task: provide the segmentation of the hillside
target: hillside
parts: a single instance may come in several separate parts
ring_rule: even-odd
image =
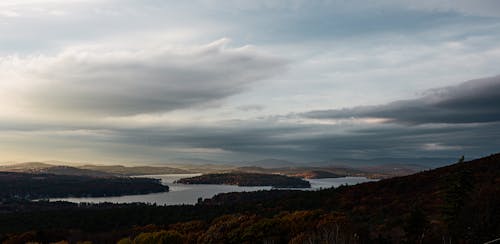
[[[257,173],[260,174],[277,174],[307,179],[333,178],[344,177],[348,175],[348,174],[341,172],[335,171],[334,169],[322,168],[302,167],[294,168],[296,167],[274,168],[265,168],[253,166],[249,166],[245,167],[240,167],[236,168],[233,172]]]
[[[38,170],[48,168],[55,166],[56,165],[39,162],[27,162],[25,163],[19,163],[3,165],[0,165],[0,171],[13,172],[24,172],[32,170]]]
[[[345,177],[345,175],[342,175],[338,174],[323,170],[308,170],[310,171],[306,171],[299,173],[293,174],[289,174],[289,176],[296,177],[298,177],[306,179],[315,179],[330,178],[334,178]]]
[[[250,162],[259,165],[266,165],[265,167],[257,166],[241,166],[241,167],[225,165],[184,165],[162,166],[134,166],[112,165],[94,165],[90,164],[81,166],[66,166],[61,162],[42,163],[34,162],[6,165],[0,166],[0,171],[11,172],[38,173],[42,173],[62,175],[76,175],[98,177],[127,176],[156,175],[163,174],[178,174],[201,173],[205,174],[238,172],[268,174],[279,174],[296,177],[312,179],[317,178],[334,178],[348,176],[358,176],[377,179],[387,178],[411,174],[419,171],[419,167],[411,167],[404,165],[385,165],[355,168],[335,166],[312,167],[302,166],[294,166],[295,164],[286,161],[272,159]]]
[[[311,179],[326,178],[333,178],[351,176],[364,177],[374,179],[383,179],[413,174],[422,170],[422,167],[414,167],[403,165],[399,166],[395,165],[364,166],[360,167],[332,166],[327,165],[320,167],[309,167],[305,166],[295,167],[288,167],[266,168],[255,166],[245,166],[236,168],[231,170],[226,170],[229,172],[233,171],[240,172],[254,173],[273,174],[281,174],[294,177],[298,177]]]
[[[79,176],[85,176],[101,178],[105,178],[118,177],[116,176],[118,175],[109,173],[94,170],[75,168],[77,167],[63,166],[53,166],[51,167],[28,170],[19,171],[19,172],[23,172],[35,174],[51,174],[56,175]]]
[[[87,176],[91,177],[106,178],[115,177],[118,175],[109,173],[94,170],[77,168],[77,167],[57,165],[42,163],[32,162],[34,163],[25,163],[8,165],[0,166],[0,172],[16,172],[20,173],[41,174],[65,175],[70,176]]]
[[[407,176],[388,179],[346,187],[342,187],[314,192],[291,192],[283,194],[273,194],[267,192],[230,193],[218,195],[211,199],[206,199],[204,204],[222,206],[240,206],[245,205],[248,209],[258,205],[260,209],[277,209],[291,211],[307,209],[319,209],[347,214],[356,227],[368,228],[369,232],[392,239],[396,238],[402,241],[405,237],[405,224],[411,216],[412,211],[420,212],[425,218],[425,228],[421,229],[419,234],[426,234],[428,239],[454,236],[458,239],[471,238],[473,235],[476,239],[488,240],[500,235],[500,225],[497,220],[500,219],[500,166],[500,153],[483,158],[459,163]]]
[[[71,166],[60,165],[36,162],[29,162],[27,163],[20,163],[0,166],[0,171],[9,172],[19,172],[39,174],[71,175],[82,176],[103,177],[124,176],[136,176],[145,175],[168,174],[181,174],[192,173],[191,171],[172,167],[158,166],[134,166],[110,165],[95,165]]]

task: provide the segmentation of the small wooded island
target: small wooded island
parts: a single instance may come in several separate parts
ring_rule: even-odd
[[[310,188],[311,186],[309,182],[300,178],[274,174],[246,173],[241,173],[228,173],[208,174],[187,178],[180,179],[175,183],[190,184],[223,184],[243,186],[271,186],[274,188]]]

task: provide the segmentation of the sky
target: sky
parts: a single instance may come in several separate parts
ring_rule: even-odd
[[[204,162],[229,164],[272,158],[301,163],[325,162],[335,164],[415,163],[431,167],[450,163],[464,155],[469,159],[496,153],[500,147],[500,2],[495,0],[397,0],[317,0],[229,0],[225,1],[205,0],[169,1],[165,0],[1,0],[0,8],[0,163],[57,160],[69,162],[138,164],[159,164]]]

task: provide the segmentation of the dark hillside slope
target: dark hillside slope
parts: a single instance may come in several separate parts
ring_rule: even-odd
[[[290,211],[312,209],[322,209],[328,211],[337,211],[347,213],[357,225],[366,227],[372,235],[386,234],[395,235],[401,238],[404,232],[403,225],[412,210],[417,209],[423,212],[429,222],[429,232],[443,235],[448,229],[458,235],[482,236],[486,240],[495,236],[500,236],[500,225],[498,219],[500,219],[500,154],[496,154],[484,158],[458,163],[433,170],[421,172],[413,175],[399,177],[347,187],[343,187],[313,192],[291,192],[275,195],[269,192],[230,193],[218,195],[211,199],[205,200],[204,204],[223,206],[238,206],[242,209],[254,208],[255,212],[259,209],[285,210]]]
[[[359,218],[372,224],[375,232],[385,232],[390,231],[404,220],[404,216],[414,208],[418,208],[423,211],[434,228],[447,228],[448,215],[454,215],[454,225],[462,225],[451,227],[461,229],[462,234],[473,232],[477,234],[481,232],[500,233],[498,222],[500,218],[500,153],[491,156],[467,162],[459,163],[429,171],[423,172],[408,176],[389,179],[374,183],[361,184],[353,187],[342,189],[336,192],[338,196],[333,204]],[[458,205],[452,214],[450,212],[449,205]]]

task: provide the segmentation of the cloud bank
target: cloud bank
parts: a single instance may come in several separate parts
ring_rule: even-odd
[[[49,111],[98,115],[117,116],[165,112],[197,106],[208,106],[228,97],[242,92],[252,83],[269,78],[284,70],[286,61],[261,52],[249,46],[237,48],[227,47],[228,39],[222,39],[206,45],[182,47],[151,47],[135,50],[111,50],[106,47],[82,47],[70,48],[54,56],[43,56],[23,58],[13,58],[3,60],[3,70],[12,69],[9,73],[14,80],[3,82],[4,92],[23,83],[27,86],[16,93],[27,106],[40,111]]]
[[[154,162],[174,162],[179,159],[188,162],[202,159],[218,163],[231,163],[246,160],[256,160],[264,158],[278,158],[301,162],[321,162],[325,164],[369,164],[392,163],[419,163],[431,167],[452,162],[464,154],[469,158],[484,156],[499,149],[500,121],[497,115],[498,96],[495,88],[499,85],[498,76],[465,82],[456,86],[430,90],[421,98],[377,106],[339,110],[315,111],[299,114],[263,117],[250,120],[225,120],[221,118],[213,123],[201,120],[196,123],[164,123],[161,118],[154,122],[146,118],[140,123],[107,123],[96,121],[88,125],[80,124],[66,125],[63,130],[60,126],[34,125],[24,127],[21,122],[9,128],[0,125],[3,132],[1,144],[10,141],[29,142],[24,144],[27,149],[33,144],[38,148],[43,147],[38,142],[43,142],[49,148],[58,147],[58,154],[95,153],[112,161],[125,158],[130,161],[139,161],[145,157]],[[366,119],[370,117],[387,118],[383,120]],[[323,123],[324,119],[332,123]]]
[[[372,106],[363,106],[352,108],[330,110],[312,111],[304,113],[301,115],[308,118],[321,119],[364,118],[382,118],[389,122],[398,123],[420,124],[437,123],[448,123],[452,124],[465,123],[500,122],[500,76],[492,77],[469,81],[457,86],[448,87],[437,89],[429,90],[425,96],[417,99],[396,101],[384,105]]]

